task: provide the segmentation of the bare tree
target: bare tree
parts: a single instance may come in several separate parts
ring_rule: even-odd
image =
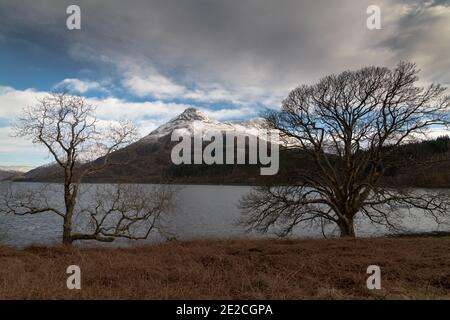
[[[114,187],[108,186],[96,187],[92,203],[90,202],[83,208],[79,211],[88,215],[88,229],[92,231],[89,233],[76,233],[72,234],[72,240],[89,240],[112,241],[117,238],[121,238],[134,240],[147,239],[151,232],[155,229],[161,232],[161,215],[165,213],[171,206],[173,195],[173,188],[170,186],[154,186],[126,185],[120,184]]]
[[[244,212],[243,222],[250,228],[265,232],[275,225],[283,227],[279,235],[288,235],[295,226],[307,222],[317,223],[322,226],[330,222],[338,226],[342,237],[355,237],[354,222],[356,215],[364,215],[374,223],[395,227],[391,220],[400,209],[420,209],[437,219],[450,211],[448,195],[437,192],[421,192],[404,188],[388,188],[382,184],[383,160],[401,144],[424,136],[432,127],[449,125],[448,115],[450,103],[450,97],[445,95],[445,88],[435,84],[425,87],[417,86],[418,71],[414,63],[402,62],[394,69],[370,67],[328,76],[313,85],[303,85],[292,91],[284,102],[281,110],[268,112],[266,119],[271,126],[279,131],[288,147],[297,150],[314,164],[314,170],[298,168],[299,176],[288,186],[268,186],[257,188],[240,202]]]
[[[47,190],[31,190],[27,192],[10,190],[4,193],[2,202],[6,212],[19,215],[36,214],[45,212],[59,215],[63,220],[63,244],[70,244],[76,240],[112,241],[118,237],[134,239],[143,238],[135,235],[130,231],[136,230],[136,226],[144,224],[151,220],[155,220],[149,227],[145,228],[145,237],[154,226],[161,213],[168,207],[171,196],[167,189],[146,191],[124,186],[110,187],[107,193],[99,194],[93,199],[92,208],[77,206],[82,181],[88,175],[102,170],[113,164],[110,155],[115,151],[132,142],[137,136],[136,130],[130,122],[125,121],[106,126],[100,126],[94,114],[95,109],[84,98],[63,93],[54,93],[42,99],[34,106],[25,108],[22,117],[18,119],[14,128],[17,136],[31,138],[33,143],[45,146],[63,173],[64,208],[59,208],[49,203]],[[90,218],[91,225],[95,226],[92,233],[74,233],[73,226],[75,215],[84,214]]]

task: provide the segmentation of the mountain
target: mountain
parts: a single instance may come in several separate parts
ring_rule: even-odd
[[[266,127],[264,120],[259,118],[245,121],[227,122],[219,122],[211,119],[204,113],[194,108],[188,108],[182,113],[168,122],[162,125],[141,140],[137,143],[150,143],[160,139],[171,135],[174,130],[183,130],[190,134],[194,134],[194,128],[197,130],[215,130],[224,132],[227,131],[232,131],[236,133],[245,135],[249,134],[258,136],[263,129],[264,131]]]
[[[214,130],[222,132],[232,132],[236,135],[252,135],[258,137],[265,131],[267,127],[263,119],[253,119],[244,121],[222,122],[211,119],[204,113],[194,108],[188,108],[184,112],[162,125],[140,140],[112,154],[111,159],[116,165],[109,167],[101,172],[86,177],[85,182],[115,182],[156,183],[166,182],[175,183],[201,183],[246,184],[257,183],[262,179],[268,179],[260,177],[260,165],[239,165],[235,164],[219,165],[174,165],[170,157],[173,146],[179,142],[171,142],[171,135],[174,130],[182,130],[188,133],[192,133],[196,130]],[[60,171],[56,165],[47,165],[32,170],[24,175],[20,180],[27,181],[60,181],[62,176]]]
[[[18,172],[14,172],[10,171],[0,170],[0,181],[7,180],[12,178],[16,176],[17,176]]]
[[[10,180],[15,179],[21,176],[32,169],[32,167],[20,166],[0,166],[0,181],[6,180]]]
[[[29,171],[33,169],[33,167],[27,166],[0,166],[0,170],[3,171],[17,172],[24,173]]]
[[[24,173],[19,176],[16,180],[33,181],[46,181],[46,177],[50,177],[54,175],[57,170],[58,172],[59,168],[55,161],[35,168]]]
[[[240,165],[236,164],[218,165],[197,164],[193,165],[174,165],[171,160],[171,150],[178,142],[171,142],[171,135],[174,130],[184,130],[192,134],[194,128],[234,131],[238,135],[242,134],[259,136],[265,127],[264,121],[260,119],[236,122],[219,122],[212,119],[200,111],[191,108],[162,125],[140,140],[112,154],[110,159],[116,164],[103,171],[86,177],[85,182],[122,183],[169,183],[218,184],[242,184],[249,185],[264,184],[269,182],[288,183],[294,183],[298,181],[299,171],[317,172],[316,165],[303,154],[280,147],[279,173],[274,176],[260,176],[260,165]],[[407,144],[397,147],[383,163],[384,171],[383,182],[388,185],[398,185],[410,187],[428,187],[450,188],[450,137],[440,137],[436,139]],[[15,179],[19,181],[48,181],[53,182],[62,181],[62,172],[56,165],[52,164],[34,169]]]
[[[20,177],[22,173],[18,171],[8,170],[4,170],[0,169],[0,181],[15,179],[15,178]]]

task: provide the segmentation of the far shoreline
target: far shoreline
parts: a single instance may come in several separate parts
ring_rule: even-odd
[[[123,181],[117,182],[89,181],[83,181],[82,184],[103,185],[111,184],[112,185],[120,184],[133,185],[159,185],[200,186],[229,186],[252,187],[262,187],[270,185],[268,184],[254,184],[228,183],[218,183],[210,182],[212,183],[204,182],[199,183],[189,182],[176,182],[172,181],[168,182],[127,182]],[[441,189],[443,190],[450,189],[450,184],[445,186],[413,186],[391,185],[385,185],[386,188],[390,188],[423,189],[437,190]],[[53,184],[63,184],[63,182],[49,181],[22,180],[10,180],[6,179],[4,180],[0,180],[0,183],[4,182],[19,183],[30,183]],[[273,184],[270,186],[280,186],[293,185],[295,184]]]

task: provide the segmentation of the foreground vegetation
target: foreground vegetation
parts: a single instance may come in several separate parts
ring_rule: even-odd
[[[322,240],[237,240],[173,242],[150,246],[122,249],[63,247],[31,247],[23,250],[7,247],[0,247],[0,299],[51,299],[55,298],[70,299],[450,299],[450,237],[414,237],[409,238],[344,239]],[[382,290],[368,290],[366,286],[366,267],[373,264],[380,265],[382,274]],[[67,290],[65,268],[72,264],[80,265],[82,290]]]

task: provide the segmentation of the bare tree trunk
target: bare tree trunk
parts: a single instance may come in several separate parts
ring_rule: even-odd
[[[340,237],[343,238],[355,238],[356,236],[353,222],[353,218],[346,218],[345,220],[343,219],[338,220],[338,224],[340,231]]]
[[[63,244],[66,245],[72,245],[73,240],[71,234],[72,229],[71,226],[71,221],[66,218],[64,219],[63,232]]]
[[[65,191],[64,189],[65,195],[65,201],[66,213],[64,217],[63,232],[63,244],[66,245],[71,245],[73,241],[72,234],[72,219],[75,206],[76,196],[76,190],[71,193],[70,188],[70,183],[65,183]]]

